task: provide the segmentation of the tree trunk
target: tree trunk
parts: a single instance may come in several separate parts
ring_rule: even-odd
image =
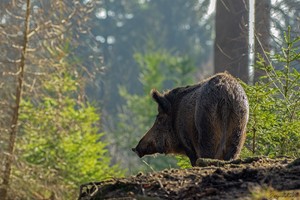
[[[214,65],[215,73],[220,72],[227,71],[234,76],[239,78],[247,83],[249,78],[248,65],[249,65],[248,46],[248,38],[249,33],[248,29],[249,15],[249,0],[238,1],[234,0],[218,0],[216,3],[216,11],[215,30],[216,34],[214,52]]]
[[[254,47],[255,45],[255,53],[254,66],[257,61],[258,61],[257,56],[259,54],[263,57],[267,64],[268,63],[267,58],[265,52],[269,52],[270,50],[270,14],[271,4],[270,0],[256,0],[255,3],[255,26],[254,30],[255,42]],[[259,77],[265,75],[265,71],[255,68],[254,69],[254,82],[257,82],[259,79]]]
[[[13,108],[11,124],[10,127],[9,142],[5,163],[5,168],[3,174],[3,181],[0,190],[0,195],[1,199],[5,200],[9,198],[7,194],[9,189],[9,185],[13,161],[16,138],[18,125],[19,113],[20,104],[22,95],[23,85],[24,70],[26,57],[26,53],[28,41],[29,23],[30,23],[29,19],[30,15],[30,0],[27,0],[26,11],[24,30],[23,45],[21,55],[21,59],[17,74],[17,84],[15,94],[15,100]]]

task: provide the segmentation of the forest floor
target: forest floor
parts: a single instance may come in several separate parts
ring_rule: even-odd
[[[79,200],[114,199],[136,199],[147,200],[170,199],[238,199],[300,199],[300,159],[280,158],[272,159],[264,157],[255,157],[241,160],[237,160],[229,162],[202,159],[197,162],[199,167],[195,167],[188,169],[170,169],[158,172],[144,174],[140,173],[135,176],[128,177],[99,182],[88,183],[81,186]]]

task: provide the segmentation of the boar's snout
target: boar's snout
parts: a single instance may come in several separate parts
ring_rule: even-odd
[[[140,152],[142,151],[138,151],[137,148],[136,146],[136,148],[132,148],[132,151],[136,153],[140,158],[144,156],[145,155]]]
[[[163,153],[163,147],[159,148],[158,147],[162,146],[158,144],[159,142],[157,141],[155,136],[154,136],[152,131],[150,129],[150,131],[146,133],[144,137],[139,141],[138,145],[134,148],[132,148],[133,153],[134,152],[141,158],[146,155],[149,155],[157,153]]]

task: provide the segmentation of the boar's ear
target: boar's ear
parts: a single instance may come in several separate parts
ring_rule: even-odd
[[[151,95],[153,99],[157,102],[159,106],[165,113],[169,113],[169,112],[171,109],[171,105],[169,101],[161,94],[156,90],[154,89],[151,90]]]

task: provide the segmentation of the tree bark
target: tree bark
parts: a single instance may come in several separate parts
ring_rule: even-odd
[[[258,54],[260,54],[264,60],[268,63],[268,59],[266,56],[266,52],[270,52],[270,14],[271,4],[270,0],[256,0],[255,3],[255,24],[254,33],[255,41],[254,45],[255,47],[255,51],[254,66],[258,60]],[[257,82],[259,79],[259,77],[265,75],[265,71],[255,68],[254,69],[254,82]]]
[[[17,74],[17,84],[15,94],[15,100],[13,108],[12,118],[10,127],[9,142],[6,158],[5,163],[5,168],[3,174],[3,181],[0,190],[0,197],[4,200],[8,199],[8,193],[11,174],[11,171],[13,163],[15,145],[18,126],[19,114],[20,104],[22,96],[23,86],[24,70],[25,66],[26,54],[28,42],[29,25],[30,23],[29,19],[30,17],[30,0],[27,0],[25,20],[24,29],[23,45],[21,55],[21,59]]]
[[[214,65],[215,73],[220,72],[227,71],[234,76],[239,78],[247,83],[249,78],[249,60],[248,51],[249,25],[248,27],[249,19],[249,0],[238,0],[240,1],[232,0],[218,0],[216,3],[216,11],[215,30],[216,34],[214,50]]]

